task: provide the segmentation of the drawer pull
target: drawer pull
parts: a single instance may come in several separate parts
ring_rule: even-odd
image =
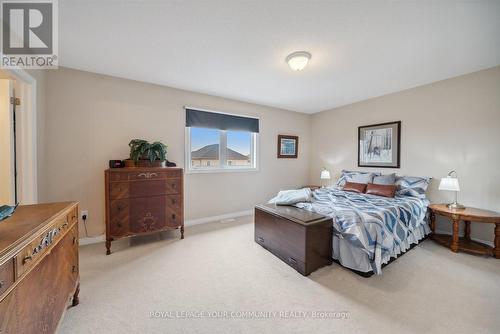
[[[3,280],[0,280],[0,289],[2,289],[4,285],[5,284]]]
[[[75,244],[76,242],[76,237],[73,237],[73,239],[72,243]]]
[[[172,214],[172,219],[175,220],[176,219],[176,215],[174,214]]]
[[[30,261],[32,260],[32,256],[27,256],[23,258],[22,263],[25,264]]]
[[[146,173],[140,173],[139,172],[138,177],[146,177],[144,178],[149,179],[153,177],[157,177],[158,175],[157,173],[151,172],[153,173],[149,172],[144,172]]]
[[[72,267],[72,271],[70,272],[75,273],[77,271],[76,268],[77,267],[73,265]]]

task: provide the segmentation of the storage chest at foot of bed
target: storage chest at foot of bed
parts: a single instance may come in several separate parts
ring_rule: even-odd
[[[303,275],[307,276],[312,272],[322,267],[332,263],[332,219],[316,213],[288,206],[279,206],[272,204],[264,204],[255,207],[255,241]]]

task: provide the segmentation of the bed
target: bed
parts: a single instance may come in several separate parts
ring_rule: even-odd
[[[293,205],[298,208],[315,212],[332,218],[333,222],[332,248],[332,256],[334,260],[342,265],[359,273],[374,274],[381,274],[383,266],[411,248],[426,236],[430,231],[427,218],[428,199],[420,192],[413,196],[400,190],[394,198],[389,198],[373,195],[343,191],[341,187],[334,186],[315,190],[312,194],[312,200],[308,202],[300,202]],[[414,180],[415,184],[422,180]]]

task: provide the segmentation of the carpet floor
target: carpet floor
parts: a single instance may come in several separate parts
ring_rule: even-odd
[[[335,264],[321,269],[305,278],[253,241],[253,217],[249,216],[230,222],[216,222],[186,228],[186,238],[180,241],[178,232],[118,241],[112,244],[113,255],[106,256],[103,243],[80,247],[81,290],[79,306],[68,309],[59,329],[60,333],[341,333],[498,333],[500,326],[500,260],[452,252],[427,240],[384,269],[382,276],[363,278]]]

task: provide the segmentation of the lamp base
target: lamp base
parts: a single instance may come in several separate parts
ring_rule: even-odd
[[[465,208],[465,206],[456,202],[452,203],[451,203],[447,205],[448,208],[452,210],[466,209]]]

